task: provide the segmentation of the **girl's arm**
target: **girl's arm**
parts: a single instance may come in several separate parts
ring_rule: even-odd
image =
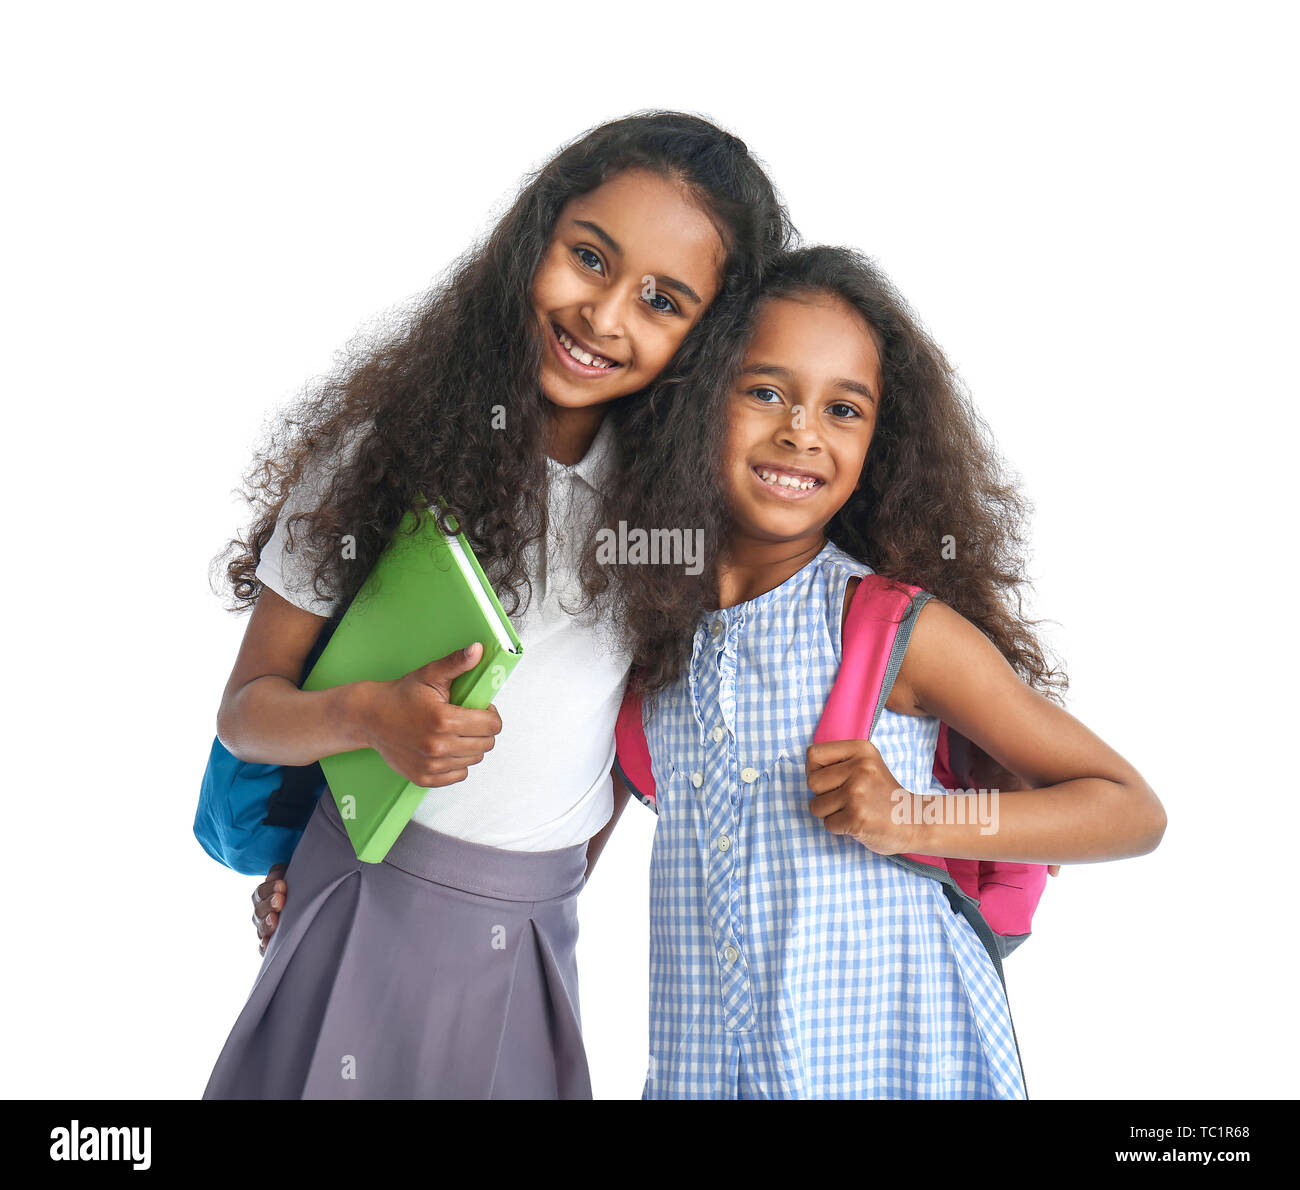
[[[303,766],[327,756],[364,747],[365,683],[352,683],[321,691],[306,692],[299,689],[303,665],[326,620],[286,600],[266,585],[255,603],[217,715],[217,733],[223,745],[240,760],[257,763]]]
[[[324,619],[297,607],[264,584],[255,605],[218,711],[217,731],[223,745],[240,760],[258,763],[305,766],[329,755],[374,746],[392,767],[420,785],[445,787],[462,779],[492,746],[502,723],[495,709],[465,710],[445,702],[451,678],[476,664],[477,654],[435,660],[395,682],[356,682],[320,691],[302,691],[298,685],[305,662],[321,630]],[[253,893],[254,919],[264,955],[287,896],[283,865],[276,865]]]
[[[481,655],[481,644],[430,662],[397,680],[348,683],[322,691],[302,691],[298,685],[306,658],[319,634],[323,619],[294,605],[264,586],[255,605],[218,712],[217,731],[223,745],[241,761],[297,766],[310,764],[326,756],[368,747],[376,749],[391,768],[422,787],[441,787],[465,780],[469,767],[480,762],[502,727],[496,708],[466,709],[448,702],[452,679],[474,667]]]
[[[615,768],[611,770],[614,789],[614,809],[611,817],[604,827],[589,840],[587,851],[587,861],[586,876],[588,880],[600,854],[613,831],[630,797],[630,793]]]
[[[1160,801],[1133,766],[1070,714],[1028,687],[1015,673],[997,649],[975,626],[944,604],[932,599],[920,611],[890,703],[941,719],[1030,786],[998,793],[996,829],[992,834],[978,821],[954,822],[955,814],[943,815],[943,822],[911,822],[906,853],[1049,864],[1110,860],[1148,853],[1160,843],[1167,820]],[[946,808],[956,810],[956,799],[948,796]]]

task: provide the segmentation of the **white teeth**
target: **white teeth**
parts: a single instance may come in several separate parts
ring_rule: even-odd
[[[613,362],[597,355],[593,355],[578,347],[565,332],[557,328],[557,337],[571,357],[587,366],[593,366],[605,368],[610,368],[616,366]]]
[[[789,487],[798,490],[809,490],[818,485],[819,481],[813,478],[799,477],[758,468],[757,471],[763,481],[772,485]]]

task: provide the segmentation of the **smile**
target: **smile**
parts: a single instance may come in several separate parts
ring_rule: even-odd
[[[789,471],[763,466],[756,466],[751,469],[759,482],[774,495],[784,499],[801,499],[823,486],[826,481],[806,473]]]
[[[597,376],[606,374],[622,366],[617,362],[587,351],[570,337],[558,324],[551,323],[551,340],[560,361],[570,370],[580,375],[589,376]]]

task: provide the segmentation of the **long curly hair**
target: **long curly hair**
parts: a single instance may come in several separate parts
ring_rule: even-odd
[[[860,487],[826,528],[829,539],[883,575],[927,590],[981,629],[1026,683],[1057,702],[1069,683],[1063,668],[1050,662],[1032,622],[1024,614],[1026,523],[1032,508],[1007,470],[960,377],[890,280],[870,259],[848,248],[816,246],[785,253],[773,266],[751,313],[750,330],[766,301],[826,294],[841,299],[860,314],[874,333],[882,367],[880,404]]]
[[[546,400],[538,382],[542,350],[530,299],[533,277],[564,205],[628,168],[647,168],[686,187],[718,227],[726,252],[720,291],[658,379],[645,390],[610,403],[615,445],[609,483],[600,501],[600,523],[705,528],[716,548],[717,494],[712,440],[699,401],[720,383],[754,292],[771,258],[794,241],[793,225],[763,168],[741,140],[697,115],[652,110],[597,126],[569,144],[525,181],[514,203],[483,242],[471,248],[410,308],[349,345],[331,373],[311,386],[281,416],[245,476],[244,498],[257,509],[251,528],[215,558],[234,592],[233,612],[254,604],[263,586],[254,573],[283,509],[306,475],[325,474],[306,506],[292,510],[284,525],[289,549],[307,548],[316,598],[338,599],[335,617],[354,599],[406,511],[427,500],[446,529],[453,518],[474,546],[509,615],[520,611],[532,596],[525,551],[546,535]],[[653,683],[666,680],[664,644],[690,632],[714,582],[711,564],[696,578],[680,567],[598,566],[589,550],[582,563],[583,609],[612,616]]]

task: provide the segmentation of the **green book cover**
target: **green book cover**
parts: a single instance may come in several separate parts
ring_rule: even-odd
[[[361,680],[390,681],[478,641],[484,646],[478,665],[452,682],[449,699],[455,705],[478,709],[487,707],[522,655],[521,642],[462,533],[447,538],[426,508],[407,513],[301,687],[305,690],[319,690]],[[380,863],[428,791],[392,769],[375,749],[366,748],[323,758],[319,761],[359,860]]]

